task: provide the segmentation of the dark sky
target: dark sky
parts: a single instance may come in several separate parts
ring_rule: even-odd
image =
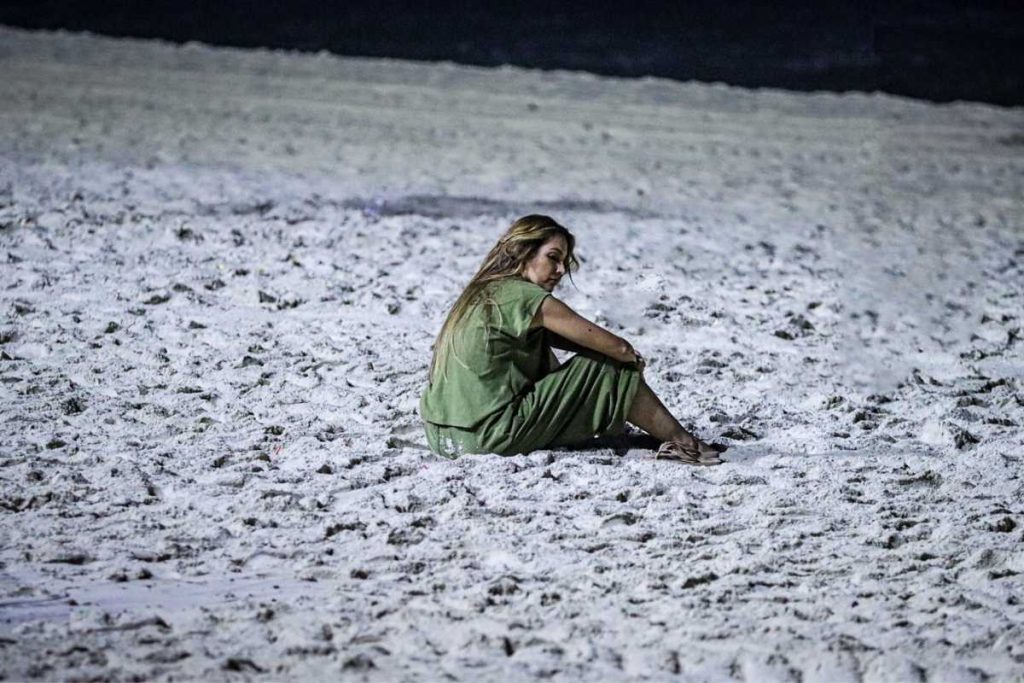
[[[950,0],[873,2],[822,0],[818,2],[698,0],[677,3],[622,0],[567,4],[522,0],[516,3],[388,0],[354,2],[242,0],[216,2],[11,0],[0,2],[0,23],[33,28],[62,28],[122,36],[151,37],[234,46],[329,50],[338,54],[452,61],[482,65],[516,64],[529,67],[577,69],[620,76],[654,75],[683,80],[722,81],[736,85],[781,87],[802,90],[876,90],[939,101],[963,99],[1024,106],[1024,0],[954,2]]]

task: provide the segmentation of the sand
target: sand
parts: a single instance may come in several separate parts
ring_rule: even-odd
[[[658,80],[227,49],[0,29],[0,679],[134,680],[363,678],[369,680],[736,680],[740,681],[1024,680],[1024,490],[1024,338],[1024,111],[967,103],[936,105],[876,94],[800,94]],[[443,460],[427,452],[416,412],[432,342],[444,313],[496,237],[518,214],[549,213],[576,233],[584,268],[557,295],[633,343],[649,360],[647,380],[686,425],[730,447],[720,468],[695,468],[657,460],[638,435],[581,449]]]

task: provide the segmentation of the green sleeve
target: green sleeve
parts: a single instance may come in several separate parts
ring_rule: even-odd
[[[500,315],[498,323],[502,331],[515,338],[521,338],[525,336],[543,301],[550,293],[541,287],[525,280],[515,278],[503,282],[495,297]]]

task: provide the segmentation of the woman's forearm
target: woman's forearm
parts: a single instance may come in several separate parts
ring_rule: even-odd
[[[575,353],[586,350],[587,348],[569,340],[562,336],[555,333],[550,330],[547,330],[548,338],[550,345],[555,348]]]
[[[542,304],[537,316],[536,323],[569,342],[602,354],[621,362],[635,362],[637,358],[633,348],[627,341],[579,315],[565,304],[553,297],[548,297]]]

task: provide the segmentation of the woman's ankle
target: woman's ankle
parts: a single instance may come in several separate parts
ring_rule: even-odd
[[[674,433],[668,441],[678,441],[686,445],[690,445],[695,447],[700,444],[700,440],[685,430],[681,430]]]

